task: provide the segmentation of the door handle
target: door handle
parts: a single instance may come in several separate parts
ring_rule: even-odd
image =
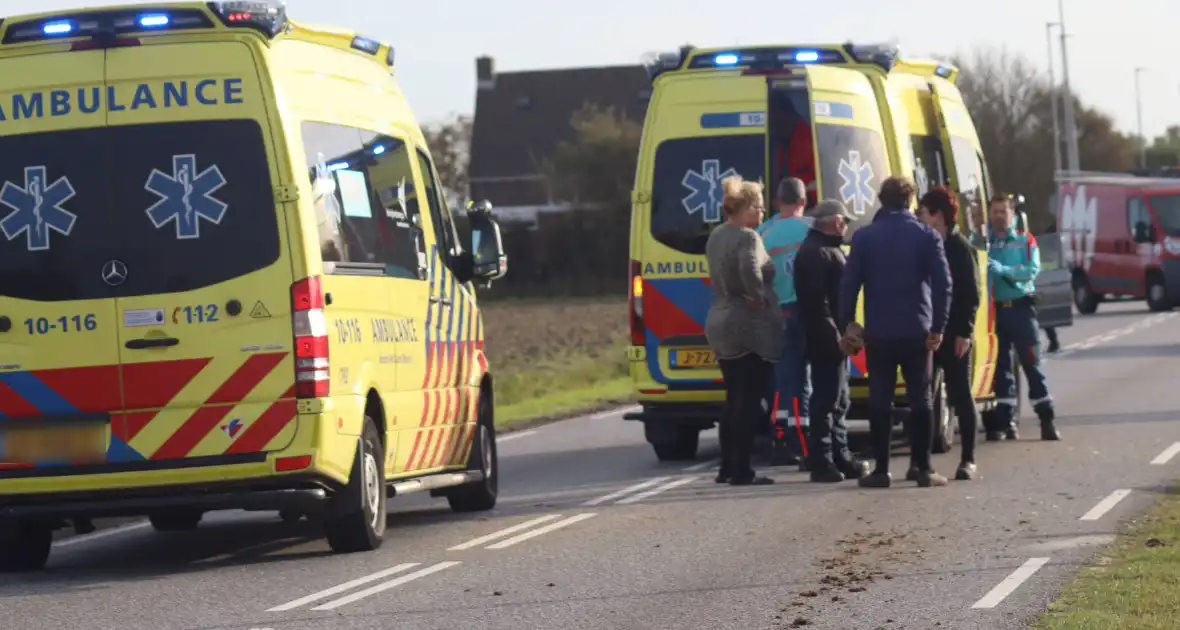
[[[125,347],[132,350],[147,349],[153,348],[170,347],[176,346],[180,343],[179,339],[168,337],[163,338],[141,339],[130,340],[125,343]]]
[[[440,300],[443,305],[450,306],[452,305],[452,300],[448,298],[440,298]]]

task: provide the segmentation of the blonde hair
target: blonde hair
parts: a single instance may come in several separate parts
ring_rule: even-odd
[[[744,180],[741,176],[731,176],[722,180],[723,202],[722,206],[727,216],[732,216],[738,214],[750,207],[762,202],[763,192],[763,185],[758,182]]]

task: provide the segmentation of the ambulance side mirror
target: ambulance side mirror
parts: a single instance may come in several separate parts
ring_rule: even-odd
[[[489,287],[493,281],[506,275],[508,268],[507,256],[504,249],[500,226],[491,215],[491,202],[483,201],[469,205],[467,215],[471,231],[471,246],[469,252],[464,252],[464,266],[469,265],[469,278],[480,282],[482,286]]]

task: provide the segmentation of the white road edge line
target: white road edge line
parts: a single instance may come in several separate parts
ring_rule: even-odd
[[[449,548],[448,551],[459,551],[469,549],[510,535],[515,533],[555,519],[560,518],[561,514],[550,514],[521,523],[466,542]]]
[[[536,434],[537,430],[527,430],[525,431],[508,433],[502,436],[497,436],[497,442],[501,443]]]
[[[310,609],[314,611],[329,611],[410,582],[461,564],[457,561],[446,561],[399,577],[389,581]]]
[[[589,501],[583,504],[585,506],[593,506],[613,500],[654,485],[667,481],[670,477],[665,476],[655,478],[623,489]]]
[[[638,502],[679,486],[687,484],[697,480],[699,477],[685,477],[667,483],[650,490],[629,497],[616,502],[619,505],[630,504]]]
[[[1165,465],[1178,454],[1180,454],[1180,442],[1175,442],[1151,461],[1150,464],[1155,465]]]
[[[708,469],[714,466],[719,466],[721,459],[717,458],[708,461],[690,466],[683,469],[682,472],[697,472]]]
[[[1103,499],[1079,519],[1082,521],[1097,521],[1131,493],[1131,489],[1118,489]]]
[[[514,537],[488,546],[486,549],[493,550],[503,549],[532,538],[569,526],[596,516],[596,513],[582,513],[528,532],[519,535]]]
[[[356,579],[269,609],[265,612],[282,612],[291,610],[305,605],[352,589],[370,582],[382,579],[391,575],[403,572],[419,565],[421,563],[403,563],[373,574]]]
[[[1049,562],[1050,558],[1041,557],[1028,559],[1023,565],[1015,570],[982,598],[973,605],[972,609],[993,609],[1040,569]]]
[[[148,527],[150,523],[144,521],[121,526],[107,530],[103,530],[90,534],[83,535],[66,539],[53,543],[53,547],[58,548],[84,543],[109,537]]]

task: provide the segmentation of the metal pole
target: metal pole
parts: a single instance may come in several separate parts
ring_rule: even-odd
[[[1140,146],[1140,168],[1147,169],[1147,163],[1146,152],[1147,146],[1147,137],[1144,135],[1142,109],[1142,101],[1140,87],[1140,74],[1146,69],[1142,67],[1136,67],[1134,73],[1138,131]]]
[[[1060,24],[1053,22],[1047,22],[1046,30],[1048,53],[1048,65],[1053,131],[1053,146],[1055,174],[1060,172],[1062,168],[1061,149],[1061,135],[1059,118],[1058,89],[1055,79],[1052,34],[1052,30]]]
[[[1078,133],[1075,116],[1073,95],[1070,86],[1066,39],[1068,35],[1064,19],[1064,0],[1059,0],[1059,24],[1061,28],[1061,45],[1063,72],[1064,123],[1067,145],[1067,169],[1074,173],[1080,172],[1078,141]]]

